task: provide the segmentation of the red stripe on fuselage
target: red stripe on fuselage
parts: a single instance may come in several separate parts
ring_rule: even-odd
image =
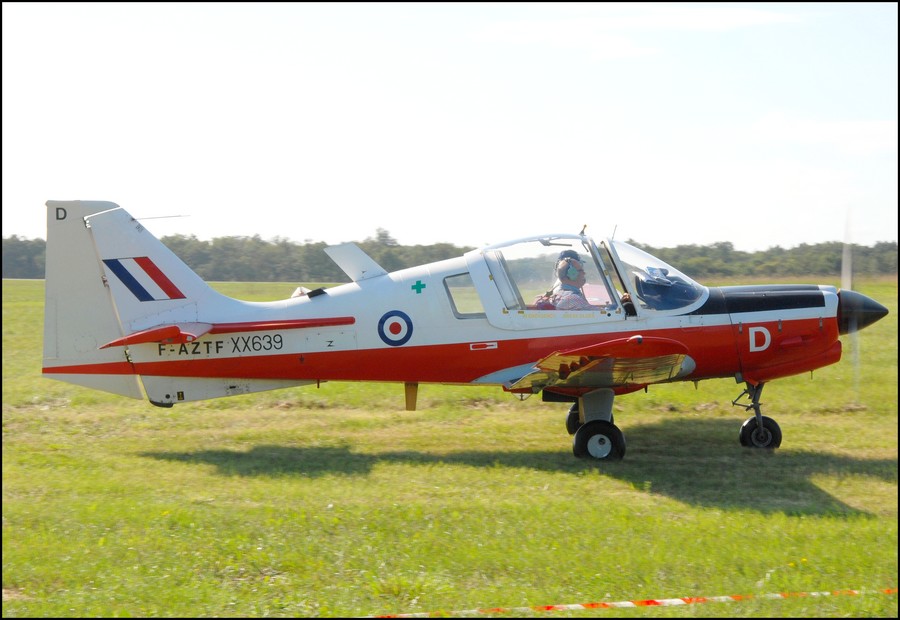
[[[358,381],[415,381],[429,383],[469,383],[481,377],[506,369],[535,362],[553,353],[597,345],[605,341],[627,338],[639,332],[616,332],[604,334],[585,334],[574,336],[498,340],[496,348],[470,351],[470,342],[420,346],[386,347],[325,352],[303,352],[218,357],[212,356],[195,359],[176,359],[134,363],[134,371],[128,363],[76,365],[43,369],[45,373],[82,374],[136,374],[154,376],[206,377],[260,379]],[[768,376],[767,368],[781,377],[786,361],[793,374],[809,370],[800,359],[807,358],[814,369],[839,360],[834,355],[832,332],[836,333],[836,322],[828,320],[820,338],[809,348],[798,347],[786,355],[771,351],[758,355],[746,352],[746,331],[742,333],[734,326],[729,325],[640,331],[642,335],[672,339],[684,344],[697,366],[687,380],[733,377],[740,371],[756,376]],[[784,322],[781,339],[796,331],[807,333],[812,329],[820,330],[818,318]],[[237,323],[224,327],[238,331],[256,331],[266,329],[263,322],[248,330],[247,324]],[[353,322],[352,316],[332,320]],[[280,322],[297,326],[304,321]],[[777,348],[777,338],[771,345]],[[772,332],[778,333],[773,323]]]
[[[579,348],[629,336],[634,333],[617,332],[609,334],[592,334],[562,337],[534,338],[497,341],[497,347],[472,351],[468,342],[426,346],[386,347],[325,352],[302,352],[188,359],[174,359],[146,362],[134,362],[135,372],[142,375],[266,379],[291,379],[370,381],[414,381],[438,383],[469,383],[483,376],[508,368],[531,363],[558,351]],[[708,327],[701,338],[705,341],[703,360],[697,360],[698,371],[711,376],[731,376],[737,369],[737,357],[730,326]],[[102,374],[102,365],[91,365],[80,368],[76,366],[53,372]],[[699,345],[701,336],[697,333],[681,339],[690,350]],[[679,337],[679,330],[660,330],[652,332],[653,336]]]

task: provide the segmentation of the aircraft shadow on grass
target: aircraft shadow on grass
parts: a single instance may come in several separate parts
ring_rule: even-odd
[[[619,462],[599,463],[588,460],[572,460],[570,451],[565,444],[554,450],[471,450],[444,454],[411,450],[366,453],[354,451],[350,446],[296,446],[258,445],[247,451],[225,450],[205,450],[194,452],[146,452],[142,456],[163,460],[216,466],[220,474],[228,476],[292,476],[312,478],[328,475],[367,476],[376,464],[387,463],[465,465],[475,467],[514,467],[546,472],[568,472],[576,476],[590,470],[629,483],[634,487],[690,504],[728,509],[748,509],[766,513],[783,512],[793,514],[868,514],[839,500],[814,484],[810,478],[818,474],[840,477],[861,476],[897,483],[897,459],[861,459],[806,451],[791,452],[788,436],[785,449],[773,452],[742,448],[738,443],[733,420],[679,420],[630,428],[629,460]]]

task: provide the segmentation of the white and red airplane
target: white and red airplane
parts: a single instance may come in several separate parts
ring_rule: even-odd
[[[43,374],[48,377],[151,402],[158,406],[329,381],[374,381],[404,384],[407,409],[414,409],[419,383],[494,385],[521,396],[542,392],[544,401],[572,403],[566,421],[576,456],[604,460],[621,460],[627,444],[613,420],[613,398],[658,383],[730,377],[743,384],[750,403],[738,405],[754,412],[739,431],[742,446],[775,449],[783,438],[778,424],[761,413],[759,398],[766,382],[839,362],[842,336],[885,317],[887,308],[858,292],[821,285],[702,286],[666,263],[624,242],[609,240],[597,242],[582,233],[543,235],[473,250],[459,257],[388,273],[354,243],[341,244],[325,250],[352,282],[314,290],[299,288],[290,299],[270,302],[246,302],[217,293],[128,213],[113,202],[48,201]],[[559,287],[581,293],[588,303],[572,304]]]

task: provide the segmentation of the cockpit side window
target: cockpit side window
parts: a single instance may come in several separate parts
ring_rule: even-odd
[[[444,279],[444,285],[449,297],[454,315],[458,318],[485,318],[485,311],[473,281],[469,272],[450,276]]]

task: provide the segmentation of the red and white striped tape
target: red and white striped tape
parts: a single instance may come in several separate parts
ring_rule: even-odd
[[[466,615],[505,614],[519,614],[529,612],[538,612],[605,609],[610,608],[630,608],[660,606],[673,606],[720,602],[732,602],[755,599],[781,599],[803,597],[855,596],[869,594],[880,594],[897,595],[898,587],[873,590],[843,590],[812,592],[769,593],[758,595],[733,595],[702,597],[688,597],[664,599],[653,599],[611,602],[594,602],[588,603],[517,607],[507,607],[485,608],[455,611],[446,611],[406,613],[366,616],[377,618],[416,618],[439,617],[456,617]]]

